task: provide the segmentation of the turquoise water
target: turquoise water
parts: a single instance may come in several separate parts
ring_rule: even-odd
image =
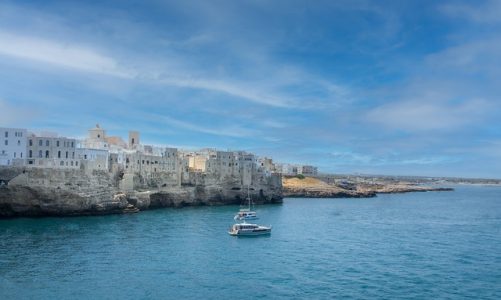
[[[330,298],[377,299],[464,299],[501,299],[501,187],[474,187],[464,186],[453,192],[418,193],[380,196],[372,199],[285,199],[283,205],[258,206],[259,223],[274,225],[271,237],[243,238],[231,237],[226,232],[237,206],[164,209],[142,212],[138,214],[91,217],[0,220],[0,299],[118,299],[179,299],[183,298],[224,299],[291,299],[295,298],[324,299]]]

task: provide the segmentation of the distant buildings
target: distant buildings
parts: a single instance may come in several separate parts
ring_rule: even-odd
[[[318,175],[318,168],[314,166],[308,165],[296,165],[290,164],[285,163],[285,164],[275,164],[276,172],[287,176],[295,176],[300,174],[302,175],[309,176],[313,176]]]
[[[273,174],[294,175],[300,174],[309,175],[317,175],[317,167],[306,165],[274,164],[272,158],[260,157],[244,151],[219,151],[215,149],[203,149],[196,151],[186,151],[165,147],[141,144],[140,133],[136,131],[129,131],[127,143],[119,136],[107,136],[106,131],[97,124],[94,128],[89,129],[87,137],[82,140],[59,136],[54,133],[43,133],[39,134],[29,133],[26,129],[12,128],[0,128],[0,165],[7,166],[16,165],[31,168],[77,169],[87,172],[100,171],[110,172],[122,178],[127,177],[127,182],[134,185],[138,178],[152,182],[168,182],[173,185],[192,184],[198,180],[199,176],[207,176],[216,180],[247,186],[264,181]]]

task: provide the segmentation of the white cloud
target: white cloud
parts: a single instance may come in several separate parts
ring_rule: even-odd
[[[101,54],[92,48],[63,42],[0,31],[0,55],[8,56],[26,60],[48,64],[59,67],[71,69],[76,71],[96,73],[129,79],[133,78],[144,81],[179,87],[200,89],[222,93],[256,103],[277,107],[292,107],[297,105],[283,97],[272,93],[261,86],[253,86],[249,83],[239,83],[228,80],[200,77],[182,76],[178,74],[185,74],[190,72],[181,66],[179,70],[169,70],[169,76],[157,76],[155,71],[148,70],[142,67],[128,68],[118,62],[114,58]]]
[[[81,71],[97,73],[127,78],[132,78],[134,74],[121,68],[113,58],[105,56],[90,48],[41,38],[19,35],[3,31],[0,31],[0,55],[3,55],[40,62]]]
[[[165,116],[154,116],[157,120],[175,127],[197,132],[205,133],[213,135],[235,137],[239,138],[244,137],[253,136],[257,134],[256,130],[249,129],[234,125],[232,126],[226,126],[219,128],[213,128],[205,126],[198,125],[188,122],[175,119],[171,117]]]
[[[453,3],[441,6],[439,8],[442,12],[450,16],[455,17],[461,17],[477,23],[501,23],[501,18],[499,17],[501,13],[501,1],[497,0],[490,0],[483,3],[479,3],[478,1],[473,1],[471,5],[460,3]]]
[[[203,78],[188,78],[171,77],[159,79],[159,82],[164,84],[182,87],[201,89],[214,91],[245,99],[252,102],[277,107],[281,107],[283,108],[296,106],[296,104],[286,100],[282,97],[277,96],[247,85],[232,83],[228,81]]]
[[[419,99],[405,101],[392,103],[380,106],[368,112],[366,116],[368,121],[380,124],[395,130],[425,131],[436,130],[447,130],[454,129],[476,122],[489,112],[490,105],[487,101],[480,99],[476,99],[457,104],[448,103],[443,101],[445,99],[437,99],[437,101],[429,101],[424,102]]]
[[[448,72],[454,75],[461,75],[475,73],[479,73],[483,75],[488,75],[497,76],[501,75],[500,66],[501,68],[501,42],[499,38],[486,38],[478,40],[464,42],[458,45],[450,47],[442,51],[429,55],[425,60],[427,67],[436,72]]]

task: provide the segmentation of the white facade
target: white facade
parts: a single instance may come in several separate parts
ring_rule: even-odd
[[[24,165],[26,157],[26,143],[27,131],[26,129],[12,128],[0,128],[0,164],[5,166],[10,165]]]

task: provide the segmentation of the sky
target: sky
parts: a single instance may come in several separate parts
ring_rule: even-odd
[[[8,1],[0,0],[0,126],[57,132],[62,135],[81,138],[97,123],[111,135],[126,137],[129,130],[140,130],[142,143],[193,149],[208,147],[224,150],[244,150],[282,162],[317,165],[320,172],[344,174],[348,173],[501,178],[501,1],[324,1],[266,0],[242,1]]]

